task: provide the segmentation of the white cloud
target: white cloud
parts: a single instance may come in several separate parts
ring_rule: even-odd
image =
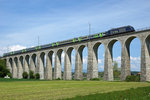
[[[103,62],[102,59],[98,59],[98,63],[101,64]]]
[[[0,48],[0,55],[3,55],[3,53],[12,52],[10,51],[15,51],[27,48],[25,46],[17,45],[12,45],[14,46],[4,47]]]

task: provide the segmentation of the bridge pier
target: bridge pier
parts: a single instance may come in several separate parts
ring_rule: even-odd
[[[11,59],[7,58],[6,59],[6,66],[8,70],[9,68],[10,73],[12,73],[12,59],[10,58]]]
[[[150,81],[150,35],[147,39],[146,37],[146,40],[142,38],[141,43],[141,81]]]
[[[17,69],[16,64],[13,58],[12,61],[12,78],[17,78]]]
[[[75,55],[75,80],[82,80],[83,78],[83,71],[82,73],[83,69],[82,58],[82,50],[81,50],[77,48],[76,48],[75,52],[76,50]]]
[[[18,73],[17,78],[20,79],[22,78],[22,75],[23,71],[20,59],[18,59],[18,65],[17,69],[18,67],[17,72]]]
[[[35,54],[31,56],[30,60],[30,64],[29,67],[30,65],[29,70],[30,70],[34,72],[35,74],[35,67],[36,69],[35,60],[36,59],[35,56],[36,58]]]
[[[97,51],[98,47],[95,48],[93,47],[91,42],[88,42],[88,58],[87,71],[87,80],[93,79],[94,78],[98,78],[98,62]]]
[[[24,61],[24,67],[23,72],[25,72],[29,73],[29,55],[28,55],[23,58],[25,58]]]
[[[128,47],[124,44],[126,43],[122,44],[121,55],[121,80],[124,81],[128,75],[131,75],[130,68],[130,57],[129,48],[129,44]]]
[[[46,54],[46,62],[45,75],[45,79],[50,80],[52,80],[52,56],[53,52],[49,52],[51,53]]]
[[[61,78],[59,79],[63,78],[60,76],[62,75],[61,70],[61,56],[62,50],[60,50],[56,52],[55,55],[55,60],[54,73],[54,79],[55,79]]]
[[[41,54],[42,55],[38,54],[37,55],[37,62],[38,72],[40,75],[40,79],[44,79],[44,65],[42,59],[43,61],[43,55]]]
[[[112,47],[108,46],[110,45],[105,45],[105,54],[104,67],[104,80],[111,81],[113,81],[113,71],[112,60],[113,62],[112,57]]]
[[[64,80],[71,80],[72,78],[71,65],[71,54],[72,50],[68,49],[70,50],[63,52],[65,53],[64,62]]]

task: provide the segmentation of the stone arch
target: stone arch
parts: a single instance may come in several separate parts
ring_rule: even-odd
[[[16,57],[14,58],[14,62],[16,66],[17,68],[18,66],[18,58]]]
[[[42,62],[43,66],[44,68],[46,64],[46,60],[45,55],[46,55],[45,52],[43,52],[40,54],[40,58]]]
[[[125,53],[127,53],[126,56],[126,61],[127,65],[126,66],[128,75],[131,75],[131,70],[130,72],[131,68],[129,67],[131,66],[130,62],[131,63],[130,57],[131,57],[130,53],[131,49],[130,51],[130,45],[135,38],[137,38],[140,42],[140,46],[141,46],[141,41],[140,37],[136,36],[131,36],[127,38],[125,42],[125,47],[127,52]],[[141,47],[140,47],[140,48],[141,48]]]
[[[93,65],[93,74],[91,78],[98,78],[99,77],[98,74],[99,70],[98,65],[99,64],[98,59],[99,59],[98,56],[99,56],[98,51],[100,48],[99,48],[102,44],[103,46],[105,45],[101,42],[96,42],[93,47],[92,49],[93,53],[93,58],[92,56],[93,63],[92,67]],[[105,47],[104,50],[105,52]]]
[[[148,51],[150,57],[150,35],[148,35],[145,40]]]
[[[12,58],[9,58],[9,62],[11,69],[13,66],[13,62]]]
[[[113,61],[113,55],[112,50],[114,45],[118,40],[121,45],[121,42],[119,40],[115,39],[112,40],[108,43],[108,47],[111,53],[111,57]]]
[[[9,67],[10,73],[12,73],[13,63],[13,62],[12,58],[9,58],[8,61],[8,65],[7,66]]]
[[[31,55],[30,64],[30,70],[34,72],[34,73],[38,71],[36,70],[37,66],[37,55],[35,53]]]
[[[114,80],[113,73],[113,64],[112,66],[113,62],[113,56],[112,49],[113,51],[113,46],[116,42],[117,41],[121,42],[117,39],[111,39],[113,40],[109,41],[108,45],[105,45],[105,56],[104,69],[104,80],[106,80],[110,81]]]
[[[87,46],[83,45],[81,45],[77,48],[76,52],[75,63],[75,79],[78,80],[82,80],[83,78],[83,54],[82,56],[83,49]]]
[[[24,70],[22,71],[29,73],[30,60],[30,56],[28,55],[26,55],[24,61]]]
[[[54,75],[53,62],[54,59],[53,58],[54,52],[53,51],[49,51],[47,55],[46,61],[47,59],[46,64],[45,77],[46,79],[51,80],[53,79]]]
[[[44,79],[45,77],[44,78],[45,71],[46,61],[46,57],[44,56],[46,56],[45,52],[41,52],[40,54],[40,58],[39,69],[40,79]]]
[[[19,56],[21,57],[18,57],[18,68],[17,69],[18,73],[17,71],[18,75],[17,74],[19,80],[20,79],[22,78],[23,68],[23,56]]]
[[[23,56],[21,56],[20,55],[19,60],[21,64],[22,69],[24,64],[23,60]]]
[[[17,68],[18,64],[17,66],[18,60],[18,58],[16,56],[13,61],[13,65],[12,74],[13,72],[12,76],[13,78],[17,78]]]
[[[60,49],[56,52],[55,57],[55,61],[54,74],[54,78],[56,79],[60,78],[61,79],[63,75],[62,74],[62,68],[61,70],[62,66],[62,62],[61,57],[62,57],[63,49]]]
[[[65,61],[64,65],[65,63],[64,68],[64,79],[67,80],[71,80],[72,78],[72,60],[71,55],[74,48],[72,47],[68,47],[70,48],[67,48],[65,55]]]

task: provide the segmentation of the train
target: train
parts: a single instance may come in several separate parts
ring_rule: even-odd
[[[11,52],[7,53],[5,53],[4,52],[3,57],[14,55],[15,55],[23,53],[36,51],[38,50],[50,48],[60,46],[69,44],[74,43],[85,41],[86,41],[90,40],[104,37],[109,36],[120,34],[132,32],[136,31],[135,30],[133,26],[127,25],[129,26],[125,26],[111,29],[105,32],[102,32],[86,36],[75,38],[63,41],[60,41],[44,45],[34,47],[21,50]]]

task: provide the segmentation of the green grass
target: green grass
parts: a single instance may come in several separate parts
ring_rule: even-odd
[[[117,91],[106,93],[99,93],[90,95],[82,96],[77,96],[73,98],[65,99],[66,100],[150,100],[150,86],[146,87],[141,87],[134,89],[132,88],[128,90],[121,91]]]
[[[78,96],[82,96],[99,93],[106,93],[114,91],[119,91],[126,90],[132,88],[143,87],[150,86],[150,83],[144,82],[113,82],[95,81],[64,81],[60,80],[56,81],[44,81],[32,80],[28,80],[8,79],[0,79],[0,100],[43,100],[57,99],[61,99],[72,98]]]

